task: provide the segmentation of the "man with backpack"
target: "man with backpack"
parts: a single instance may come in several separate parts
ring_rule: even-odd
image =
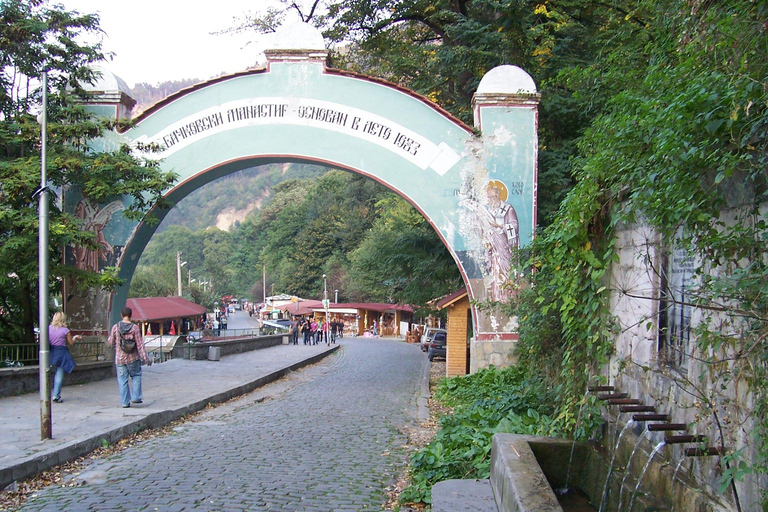
[[[143,361],[150,367],[151,361],[146,353],[140,328],[131,321],[132,309],[126,306],[121,312],[122,320],[113,326],[108,339],[108,343],[115,346],[115,360],[122,407],[127,408],[133,403],[142,404],[141,371],[141,362]],[[131,385],[129,389],[129,376],[131,381]]]

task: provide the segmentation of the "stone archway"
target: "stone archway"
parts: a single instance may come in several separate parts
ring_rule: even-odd
[[[465,125],[427,99],[411,91],[378,79],[328,68],[322,35],[304,23],[288,27],[278,37],[281,49],[267,51],[267,67],[213,79],[170,96],[140,115],[132,129],[95,141],[93,146],[105,148],[120,143],[154,143],[161,146],[161,166],[180,175],[179,183],[165,195],[175,202],[212,180],[247,167],[278,161],[319,163],[369,176],[400,194],[425,216],[453,255],[473,301],[506,300],[510,293],[509,271],[515,249],[531,242],[536,219],[537,106],[539,97],[533,80],[521,69],[510,65],[492,69],[482,80],[473,101],[476,128]],[[124,206],[122,198],[105,205],[92,205],[74,189],[65,193],[65,208],[76,213],[112,247],[113,263],[120,266],[120,275],[129,282],[141,254],[155,228],[145,223],[132,223],[118,213]],[[110,323],[116,321],[127,296],[127,284],[110,296],[93,290],[84,297],[68,297],[65,307],[74,327],[102,336]],[[473,307],[475,343],[486,345],[477,353],[508,352],[517,336],[514,319]],[[92,89],[92,106],[99,112],[119,116],[129,112],[131,100],[120,90],[122,81],[105,79]],[[104,265],[103,257],[79,254],[78,264]]]

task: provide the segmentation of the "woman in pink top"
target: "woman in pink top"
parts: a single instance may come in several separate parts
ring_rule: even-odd
[[[66,324],[66,315],[62,312],[56,312],[49,326],[50,366],[56,368],[53,387],[53,401],[57,403],[63,402],[61,395],[64,373],[70,374],[76,365],[67,347],[67,344],[72,345],[78,340],[82,339],[81,335],[72,336]]]
[[[310,324],[311,332],[311,344],[315,346],[318,342],[318,328],[319,326],[317,322],[313,319]]]

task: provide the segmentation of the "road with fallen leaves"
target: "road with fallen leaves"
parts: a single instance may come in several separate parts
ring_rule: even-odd
[[[21,511],[273,511],[350,512],[383,510],[388,487],[403,468],[407,457],[406,433],[416,422],[416,402],[424,356],[417,346],[389,339],[344,338],[341,350],[319,363],[233,401],[208,410],[174,428],[171,433],[142,442],[109,457],[90,462],[60,485],[48,487],[30,496]],[[205,385],[205,376],[200,374],[200,385]]]

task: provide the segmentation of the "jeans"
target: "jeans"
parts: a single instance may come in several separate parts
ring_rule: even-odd
[[[126,365],[117,365],[117,377],[122,405],[125,406],[129,405],[130,401],[142,401],[141,376],[141,361],[137,360]],[[130,375],[131,381],[131,386],[130,390],[128,383]]]
[[[54,375],[53,388],[53,398],[60,398],[63,381],[64,376],[65,372],[62,367],[57,367]]]

